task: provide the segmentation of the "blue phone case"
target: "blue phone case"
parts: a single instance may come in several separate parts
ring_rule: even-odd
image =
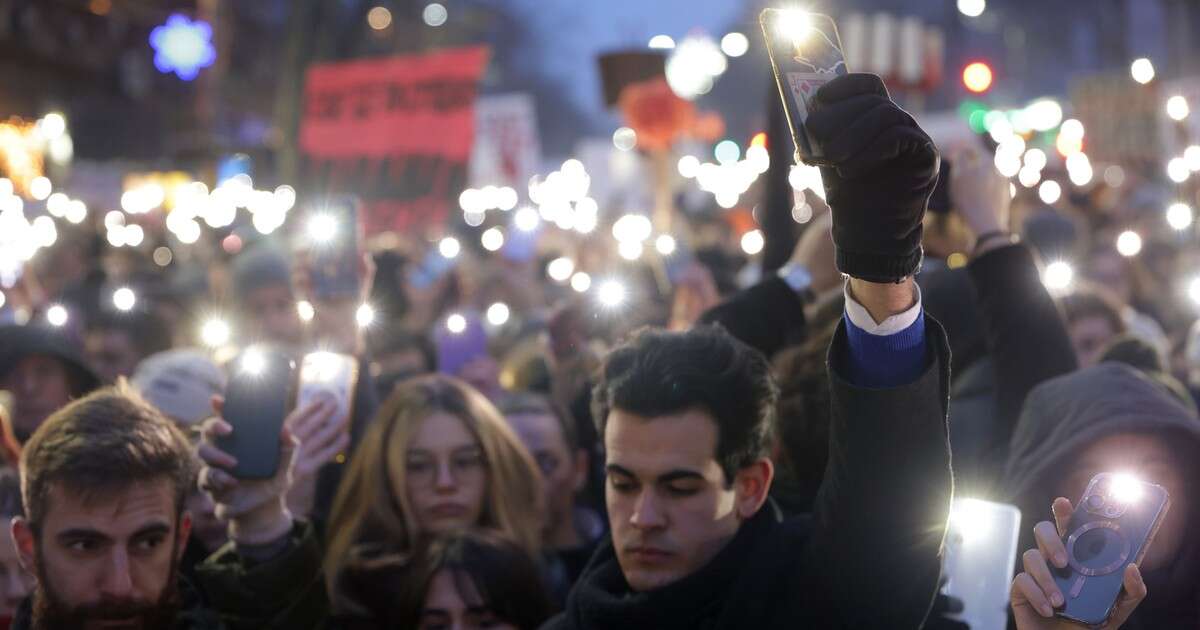
[[[1124,571],[1129,564],[1140,563],[1169,508],[1170,502],[1167,491],[1161,486],[1134,480],[1120,481],[1118,475],[1103,473],[1093,478],[1071,517],[1064,543],[1067,548],[1069,564],[1065,569],[1052,568],[1055,581],[1067,602],[1057,614],[1061,617],[1092,626],[1102,625],[1109,618],[1122,591]],[[1132,484],[1141,489],[1137,500],[1127,500],[1130,493],[1120,491],[1120,483]]]

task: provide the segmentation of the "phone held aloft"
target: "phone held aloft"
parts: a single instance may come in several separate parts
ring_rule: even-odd
[[[1102,625],[1109,619],[1121,594],[1125,568],[1131,564],[1139,564],[1153,541],[1170,507],[1170,497],[1164,487],[1144,482],[1125,474],[1101,473],[1093,478],[1071,517],[1063,541],[1067,551],[1068,566],[1062,569],[1052,568],[1055,581],[1067,601],[1057,616],[1090,626]]]
[[[842,46],[835,23],[830,16],[793,9],[764,9],[760,15],[760,23],[767,45],[773,71],[795,144],[797,161],[813,165],[828,165],[805,126],[814,96],[819,88],[830,81],[847,73]]]
[[[311,254],[310,279],[314,296],[319,299],[358,298],[360,291],[359,269],[362,253],[362,229],[360,223],[360,202],[356,197],[348,195],[337,195],[329,198],[322,203],[308,209],[308,237],[306,245]]]
[[[303,408],[323,396],[337,404],[337,412],[334,417],[339,418],[349,417],[353,411],[353,399],[358,377],[358,363],[353,356],[325,351],[318,351],[307,354],[303,359],[300,370],[297,400],[297,408]]]
[[[943,559],[944,594],[962,602],[962,611],[950,617],[967,623],[972,630],[1006,630],[1008,622],[1009,585],[1012,579],[1019,544],[1021,513],[1015,506],[972,498],[958,497],[953,499]]]
[[[217,438],[216,447],[236,458],[237,464],[232,473],[237,479],[270,479],[276,474],[280,461],[281,431],[288,413],[294,406],[296,390],[296,363],[282,351],[262,346],[252,346],[241,352],[233,361],[222,414],[223,419],[232,427],[232,433]]]

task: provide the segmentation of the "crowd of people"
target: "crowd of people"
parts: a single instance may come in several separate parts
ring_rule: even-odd
[[[874,75],[850,74],[822,87],[806,126],[824,158],[824,200],[808,195],[815,214],[783,268],[747,281],[721,230],[695,230],[710,236],[668,292],[651,267],[626,264],[627,302],[598,306],[546,277],[545,264],[563,254],[551,238],[535,252],[465,253],[437,274],[423,266],[424,248],[392,246],[363,255],[358,296],[324,300],[312,287],[311,259],[264,239],[230,255],[204,254],[164,274],[132,248],[106,250],[68,236],[28,268],[10,297],[6,317],[23,307],[25,321],[0,325],[0,519],[0,613],[12,629],[41,628],[511,628],[962,628],[940,584],[951,497],[963,495],[1016,504],[1024,516],[1018,573],[1010,584],[1011,620],[1021,630],[1060,628],[1064,595],[1052,576],[1068,563],[1062,537],[1074,505],[1097,472],[1128,471],[1169,491],[1172,507],[1145,559],[1125,570],[1122,593],[1105,628],[1195,628],[1200,622],[1200,531],[1191,515],[1200,450],[1200,335],[1191,333],[1187,307],[1169,287],[1188,254],[1151,225],[1128,191],[1151,189],[1131,172],[1121,191],[1104,185],[1054,211],[1013,193],[982,146],[937,146]],[[284,418],[273,476],[238,477],[238,460],[223,448],[242,426],[224,417],[224,394],[242,378],[234,354],[199,347],[199,325],[216,310],[231,315],[240,345],[269,347],[298,360],[316,348],[355,357],[357,378],[343,401],[331,394],[299,402]],[[1042,281],[1041,260],[1065,257],[1081,261],[1073,290],[1053,295]],[[1117,231],[1142,225],[1147,255],[1134,261],[1110,248]],[[114,311],[108,297],[117,285],[137,288],[138,307]],[[926,211],[938,185],[949,189],[951,212]],[[379,313],[370,326],[356,326],[356,308],[367,300]],[[514,315],[497,324],[479,315],[496,302]],[[67,323],[45,324],[51,303],[72,313]],[[953,163],[948,180],[939,182],[939,160]],[[604,256],[598,248],[576,253],[580,261]]]

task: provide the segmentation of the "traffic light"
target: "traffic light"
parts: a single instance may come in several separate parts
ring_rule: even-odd
[[[962,72],[962,80],[965,87],[970,91],[974,93],[983,93],[989,90],[993,82],[993,72],[991,68],[987,63],[980,61],[969,63]]]

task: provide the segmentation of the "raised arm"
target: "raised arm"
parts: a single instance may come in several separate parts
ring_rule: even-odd
[[[952,489],[946,419],[949,379],[948,347],[940,325],[923,314],[913,276],[921,263],[921,221],[938,172],[938,154],[932,142],[907,113],[891,102],[881,81],[872,75],[849,75],[827,84],[818,96],[819,108],[809,117],[808,128],[835,166],[821,169],[832,214],[838,269],[848,275],[846,315],[832,343],[829,356],[832,408],[828,468],[815,505],[805,588],[816,593],[840,627],[917,628],[925,619],[938,587],[941,547]]]
[[[955,154],[951,186],[953,206],[976,237],[975,250],[968,268],[977,296],[988,351],[996,367],[996,421],[991,434],[991,443],[979,465],[985,477],[996,478],[1002,473],[1009,441],[1028,393],[1040,383],[1076,369],[1077,363],[1064,322],[1054,301],[1042,283],[1033,252],[1027,246],[1017,243],[1007,230],[1009,203],[1008,182],[978,150],[967,150]]]

